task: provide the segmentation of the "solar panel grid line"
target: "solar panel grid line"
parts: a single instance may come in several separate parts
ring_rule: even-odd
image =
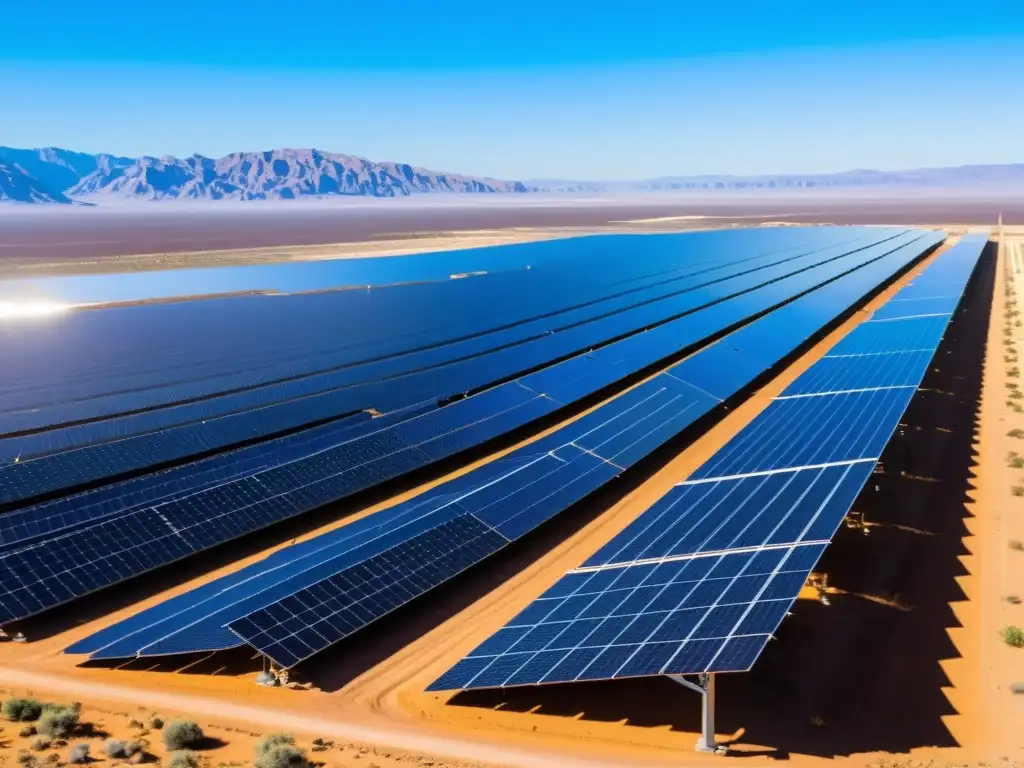
[[[885,350],[874,352],[857,353],[847,354],[828,354],[823,356],[823,359],[851,359],[873,357],[879,357],[900,354],[933,352],[935,348],[925,347],[917,348],[895,350]]]
[[[910,389],[916,389],[917,387],[913,385],[892,385],[890,386],[864,387],[852,389],[830,390],[789,395],[780,395],[772,398],[773,401],[778,401],[817,397],[880,391]]]
[[[918,318],[949,317],[951,313],[947,312],[938,312],[936,313],[920,313],[901,315],[894,317],[889,317],[878,319],[867,319],[864,323],[889,323]]]
[[[691,477],[679,482],[677,486],[706,484],[707,483],[716,483],[725,480],[736,480],[804,470],[812,470],[876,462],[878,457],[866,457],[862,458],[787,467],[758,470],[750,472],[728,475],[712,476],[695,478]]]
[[[828,545],[828,539],[802,541],[798,543],[791,542],[749,546],[669,555],[647,558],[641,558],[629,561],[612,562],[595,565],[581,565],[567,571],[566,575],[589,573],[619,569],[631,565],[641,566],[646,565],[657,565],[662,563],[681,562],[698,558],[717,556],[729,554],[755,554],[759,552],[783,549],[789,549],[796,546]]]

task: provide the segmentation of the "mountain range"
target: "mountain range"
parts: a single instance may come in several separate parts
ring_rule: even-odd
[[[261,152],[241,152],[214,159],[198,155],[185,158],[148,156],[133,158],[102,154],[86,154],[58,148],[22,149],[0,147],[0,199],[28,203],[94,202],[107,198],[241,200],[274,199],[341,195],[393,197],[425,193],[521,193],[530,191],[523,183],[432,171],[400,163],[380,163],[354,156],[309,149],[279,149]]]
[[[641,181],[579,181],[544,179],[528,181],[505,181],[490,178],[432,171],[402,163],[376,162],[361,157],[312,149],[280,149],[258,152],[240,152],[214,159],[196,154],[186,158],[145,156],[136,158],[76,152],[60,148],[20,149],[0,147],[0,201],[31,203],[95,203],[113,199],[147,199],[248,200],[330,196],[396,197],[434,193],[522,193],[539,192],[595,194],[689,190],[787,190],[813,188],[887,188],[910,187],[956,188],[989,184],[1024,185],[1024,163],[930,168],[896,171],[858,170],[828,174],[790,174],[751,176],[708,175],[663,177]]]

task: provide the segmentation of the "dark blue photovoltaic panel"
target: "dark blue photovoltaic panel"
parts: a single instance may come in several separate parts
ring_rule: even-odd
[[[888,387],[918,387],[934,355],[932,350],[925,351],[896,353],[889,355],[875,355],[860,357],[825,357],[816,363],[783,391],[782,397],[849,390]]]
[[[897,426],[915,390],[910,388],[862,391],[775,401],[692,475],[693,479],[737,475],[751,472],[870,458],[877,459]]]
[[[420,517],[420,525],[435,525],[467,510],[509,538],[517,538],[572,504],[675,435],[716,404],[717,400],[669,375],[659,375],[543,439],[524,447],[500,463],[507,467],[498,473],[493,465],[486,465],[415,500],[417,504],[437,502],[427,517]],[[212,648],[230,643],[224,633],[226,625],[260,609],[256,599],[267,605],[266,593],[282,594],[278,601],[308,586],[308,570],[326,568],[323,580],[361,560],[348,542],[377,521],[382,524],[373,530],[386,531],[391,524],[407,528],[405,505],[399,505],[326,535],[283,550],[262,563],[254,564],[251,577],[241,585],[247,592],[240,595],[232,583],[215,599],[195,601],[184,610],[199,617],[189,625]],[[187,634],[177,638],[183,618],[177,615],[173,621],[159,618],[147,632],[132,631],[124,640],[108,643],[103,653],[113,657],[177,652],[186,647],[198,651]],[[821,288],[830,298],[810,315],[816,323],[825,322],[869,290],[862,276],[854,273]],[[872,253],[872,279],[885,279],[922,251],[905,251],[880,258],[884,252]],[[289,639],[290,649],[273,646],[281,658],[300,658],[302,648]],[[581,378],[570,373],[587,367],[568,360],[565,379],[577,387]],[[538,390],[559,384],[557,377],[531,379]],[[374,557],[388,533],[379,533],[365,556]],[[803,329],[790,334],[792,348],[800,344],[811,332]],[[614,365],[625,359],[637,360],[627,354],[606,357]],[[303,583],[288,575],[298,568]],[[587,391],[591,383],[573,391],[574,396]],[[306,634],[305,648],[316,637]],[[600,351],[609,352],[621,346],[616,345]],[[387,538],[399,546],[399,539]]]
[[[680,484],[660,499],[642,515],[584,563],[586,567],[728,550],[803,543],[828,539],[845,516],[874,467],[874,461],[855,464],[772,473],[736,479]]]
[[[823,549],[823,544],[673,560],[649,565],[631,565],[571,572],[427,689],[438,690],[504,687],[585,680],[713,671],[741,671],[749,668],[788,610]]]

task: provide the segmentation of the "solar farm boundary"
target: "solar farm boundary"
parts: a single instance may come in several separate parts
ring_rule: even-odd
[[[493,682],[479,686],[471,685],[473,676],[480,677],[489,668],[486,661],[487,655],[473,656],[504,632],[515,626],[524,624],[528,626],[530,622],[526,619],[519,621],[513,618],[505,627],[482,644],[477,649],[431,686],[429,690],[445,690],[454,688],[463,689],[469,687],[501,687],[515,685],[528,685],[540,682],[560,682],[571,678],[551,674],[554,670],[545,675],[547,661],[541,660],[541,665],[525,677],[517,678],[517,673],[515,666],[507,666],[502,669],[500,673],[505,675],[505,681],[501,682],[502,678],[495,678]],[[632,568],[644,568],[653,565],[657,567],[670,563],[679,564],[696,558],[674,557],[660,557],[642,558],[634,556],[617,561],[615,556],[611,555],[609,560],[601,561],[600,554],[611,549],[612,543],[622,539],[626,541],[637,529],[637,525],[656,508],[659,502],[668,497],[664,497],[651,509],[643,513],[607,544],[594,556],[589,559],[582,567],[567,572],[566,576],[537,600],[520,613],[524,616],[529,613],[532,608],[545,598],[552,600],[554,605],[558,606],[557,595],[570,595],[575,594],[566,580],[583,574],[604,572],[619,569],[625,572]],[[721,643],[715,652],[706,658],[701,660],[702,670],[698,675],[698,680],[696,684],[683,679],[680,673],[670,667],[674,660],[689,645],[689,641],[684,639],[675,652],[661,668],[660,673],[666,675],[703,695],[704,701],[704,708],[703,729],[701,737],[698,741],[697,748],[704,751],[714,751],[716,747],[714,740],[713,715],[714,693],[714,671],[715,661],[723,652],[726,647],[727,643]],[[860,461],[827,462],[825,464],[800,466],[782,464],[779,468],[741,474],[721,474],[716,476],[714,472],[707,472],[692,481],[687,481],[677,484],[676,488],[698,487],[707,483],[714,487],[723,481],[736,479],[743,480],[751,477],[764,478],[770,478],[787,473],[795,477],[802,472],[827,467],[846,466],[846,472],[841,477],[845,478],[849,473],[852,467],[858,464],[874,464],[880,454],[863,457]],[[947,322],[942,325],[943,331],[954,313],[958,308],[963,294],[973,274],[985,247],[984,242],[987,238],[977,238],[984,243],[974,253],[975,244],[971,243],[961,250],[960,259],[969,268],[959,283],[959,289],[955,294],[956,300],[949,313],[940,316],[946,317]],[[756,558],[768,552],[784,549],[785,545],[776,546],[770,544],[770,537],[767,544],[763,542],[760,546],[748,547],[737,547],[733,546],[725,550],[697,550],[701,554],[711,558],[715,554],[732,556],[741,555],[746,552],[757,552]],[[824,550],[824,543],[828,542],[842,521],[838,519],[833,521],[832,530],[817,528],[820,532],[829,534],[827,539],[802,540],[802,534],[790,540],[789,548],[803,546],[810,547],[812,552],[815,546],[820,546]],[[931,261],[923,272],[916,274],[904,288],[896,294],[896,298],[904,291],[913,291],[917,281],[923,277],[927,280],[928,270],[938,265],[946,266],[952,262],[948,257],[944,262],[942,258],[958,249],[950,248]],[[609,674],[588,675],[585,679],[603,679],[609,677],[630,676],[626,671],[632,657],[620,657],[613,667],[608,667]],[[523,650],[528,652],[518,654],[522,659],[519,663],[521,667],[527,664],[527,659],[531,664],[544,655],[543,651],[536,653],[531,657],[530,648],[524,646]],[[804,533],[810,531],[815,524],[818,517],[829,503],[828,496],[820,504],[814,517],[810,518],[803,529]],[[734,625],[734,633],[726,635],[730,643],[733,639],[746,640],[747,636],[738,631],[743,620],[742,616]],[[752,664],[760,652],[760,647],[749,647],[746,651],[746,665]],[[720,453],[726,452],[740,437],[736,436],[731,440],[717,453],[704,464],[712,463]],[[840,346],[853,334],[868,325],[867,321],[862,323],[833,347]],[[798,381],[812,372],[815,366],[811,368],[786,389],[796,387]],[[692,637],[697,628],[701,626],[704,619],[700,619],[690,632],[687,638]],[[456,672],[463,663],[468,665],[461,679]],[[756,604],[756,596],[750,603],[743,615],[747,615]],[[468,664],[474,658],[484,661],[484,666]],[[714,609],[715,603],[711,603],[711,608],[705,609],[705,619]],[[656,669],[650,668],[640,676],[658,673]],[[941,338],[925,351],[934,352]],[[854,477],[858,490],[866,478],[866,475],[858,481]],[[803,563],[809,573],[813,568],[813,560],[809,563]],[[601,565],[591,566],[591,561],[607,564],[607,568],[602,569]],[[620,637],[616,642],[625,643],[631,643],[630,639]],[[751,429],[758,422],[759,416],[744,431]],[[647,525],[652,526],[659,523],[659,519],[654,519]],[[836,493],[839,485],[830,490],[829,496]],[[545,616],[541,612],[534,621],[539,621]],[[890,350],[890,355],[900,354],[899,350]],[[849,503],[854,502],[847,489],[846,494],[849,498]],[[633,656],[640,652],[642,645],[633,652]],[[810,486],[803,491],[803,496],[807,496]],[[785,485],[775,492],[777,497]],[[513,636],[512,649],[516,644],[515,636]],[[901,318],[905,320],[914,319],[912,316]],[[494,660],[504,657],[491,655]],[[795,595],[787,601],[790,606]],[[596,663],[594,656],[590,656],[592,663]],[[710,636],[706,633],[699,636],[705,638]],[[541,649],[545,647],[543,643],[536,648]],[[883,448],[889,437],[888,434],[886,441],[881,443]],[[449,676],[453,678],[450,683],[446,680]],[[770,403],[780,403],[777,398]],[[895,430],[897,425],[893,425],[891,431]],[[538,673],[545,677],[537,678]],[[496,652],[503,653],[499,647]],[[539,629],[541,625],[537,624],[535,628]],[[666,510],[671,511],[671,504]],[[762,586],[762,593],[765,588],[766,584]],[[917,390],[917,385],[911,389]],[[469,678],[464,677],[468,672]],[[689,674],[696,674],[695,670]],[[726,665],[725,670],[730,670]],[[615,674],[617,669],[620,674]],[[561,586],[565,581],[565,587]],[[904,412],[901,407],[900,413]],[[553,596],[548,598],[549,593]],[[700,646],[701,642],[695,645]],[[581,677],[582,673],[576,676]],[[781,525],[783,521],[776,525]],[[706,641],[701,641],[706,645]]]
[[[577,349],[475,386],[464,392],[439,397],[437,404],[441,406],[559,364],[588,351],[592,352],[683,318],[733,300],[808,271],[918,232],[924,236],[920,230],[900,230],[891,237],[871,240],[867,243],[762,282],[715,298],[709,296],[707,301],[617,335],[592,343],[584,349]],[[362,412],[358,409],[338,413],[314,422],[304,422],[271,434],[265,433],[240,442],[221,444],[207,450],[186,452],[162,462],[144,464],[123,472],[107,473],[93,479],[64,482],[36,495],[13,498],[0,505],[0,513],[131,479],[297,433],[306,428],[326,425]],[[172,430],[188,429],[195,424],[184,424],[161,430],[139,434],[116,440],[93,443],[62,451],[35,456],[0,470],[24,473],[32,463],[47,465],[69,459],[80,461],[86,456],[118,443],[131,447],[133,443]],[[247,411],[204,419],[203,424],[264,412],[332,393],[372,386],[373,382],[360,382],[261,406]],[[816,249],[750,270],[745,270],[687,288],[672,295],[680,295],[718,284],[726,285],[733,280],[831,249],[845,248],[845,242]],[[411,376],[478,358],[533,341],[541,341],[551,335],[546,333],[483,353],[421,369],[406,371],[389,379],[400,383],[403,376]],[[591,319],[558,330],[563,331],[596,322],[602,318]],[[745,263],[749,258],[727,263],[725,268]],[[635,311],[638,307],[631,307],[608,316]],[[657,304],[662,298],[639,305]],[[368,409],[373,403],[365,402]]]
[[[864,296],[873,295],[879,290],[881,290],[883,286],[879,285],[875,285],[869,290],[865,290]],[[922,255],[920,253],[917,258],[911,260],[910,264],[906,265],[899,271],[903,273],[907,269],[912,267],[913,262]],[[863,295],[862,298],[855,302],[855,306],[848,308],[850,312],[856,311],[856,306],[860,305],[864,299]],[[891,276],[882,282],[887,283],[892,279]],[[819,288],[822,286],[820,285],[815,288]],[[806,292],[800,295],[806,295]],[[832,280],[827,282],[833,282]]]

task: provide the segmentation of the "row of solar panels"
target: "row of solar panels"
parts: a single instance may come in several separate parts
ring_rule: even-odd
[[[67,650],[105,659],[217,650],[249,643],[284,667],[293,666],[526,534],[638,462],[805,343],[814,334],[943,240],[941,233],[921,233],[859,252],[856,257],[825,264],[748,294],[733,306],[728,302],[585,355],[530,378],[530,388],[567,401],[588,394],[641,363],[656,362],[668,353],[767,310],[766,314],[580,418],[490,464],[482,466],[408,502],[378,512],[300,544],[280,550],[264,560],[171,599],[89,637]]]
[[[921,382],[987,242],[987,234],[964,237],[788,387],[752,423],[585,562],[565,576],[433,684],[431,690],[486,688],[655,675],[749,670],[793,604],[810,573],[855,500]]]
[[[427,407],[628,334],[636,332],[807,267],[901,234],[891,231],[860,233],[853,243],[850,233],[830,231],[827,243],[819,233],[802,246],[788,245],[785,253],[741,254],[711,264],[707,255],[695,254],[667,280],[625,294],[618,292],[578,307],[457,340],[441,340],[428,329],[407,341],[381,340],[369,360],[353,360],[349,349],[302,359],[302,365],[316,372],[276,374],[275,383],[244,384],[253,372],[245,369],[228,377],[174,385],[172,396],[160,388],[127,390],[82,400],[68,400],[50,409],[38,408],[5,414],[0,422],[8,435],[0,444],[0,494],[0,504],[25,504],[26,500],[122,476],[316,424],[367,412],[389,413],[418,404]],[[169,402],[151,407],[157,394]],[[448,285],[420,287],[431,292]]]
[[[354,417],[161,472],[0,514],[0,623],[23,618],[396,477],[520,427],[749,318],[916,238],[918,253],[929,233],[888,231],[881,242],[838,255],[832,249],[792,260],[781,275],[770,266],[755,279],[774,278],[759,284],[746,272],[729,289],[718,283],[695,291],[703,296],[694,311],[602,347],[439,408],[396,412],[381,418]],[[38,482],[53,478],[43,473]],[[122,460],[116,452],[109,460]]]

